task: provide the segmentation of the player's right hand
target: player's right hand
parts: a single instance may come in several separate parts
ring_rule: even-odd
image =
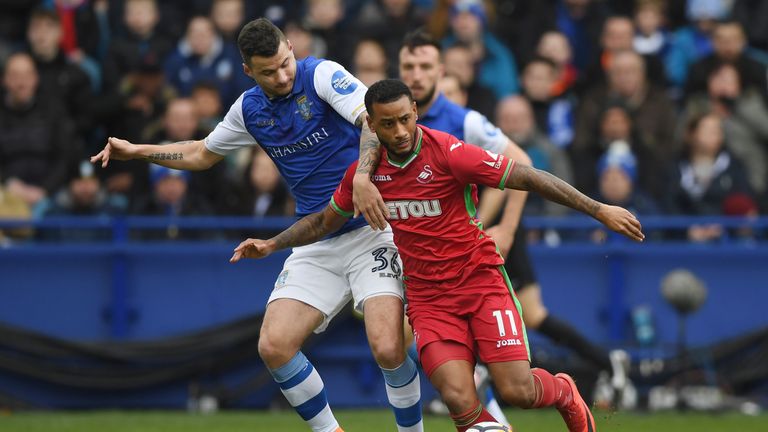
[[[622,234],[631,239],[639,242],[643,240],[645,236],[642,232],[642,226],[636,217],[629,211],[621,207],[601,204],[599,209],[595,217],[608,228],[618,233]]]
[[[256,239],[249,238],[238,245],[234,250],[233,256],[228,260],[232,263],[235,263],[239,261],[243,258],[250,258],[254,259],[263,258],[271,254],[274,250],[274,246],[272,242],[268,240]]]
[[[102,168],[106,168],[110,159],[119,160],[129,160],[135,158],[135,146],[127,140],[111,137],[109,137],[106,145],[102,151],[90,158],[90,163],[98,163],[100,160]]]
[[[353,194],[354,218],[362,214],[370,226],[376,230],[384,230],[387,225],[387,220],[386,216],[389,212],[387,207],[382,198],[380,193],[367,174],[357,173],[353,179]]]

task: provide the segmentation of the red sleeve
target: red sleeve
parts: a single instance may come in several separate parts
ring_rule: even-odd
[[[353,179],[358,162],[356,160],[347,170],[342,180],[331,198],[330,205],[335,212],[344,217],[349,218],[353,216],[354,208],[352,198]]]
[[[467,184],[478,184],[496,188],[503,189],[507,178],[514,167],[514,162],[503,155],[494,153],[473,145],[459,141],[447,146],[447,158],[448,164],[454,176],[461,182]]]

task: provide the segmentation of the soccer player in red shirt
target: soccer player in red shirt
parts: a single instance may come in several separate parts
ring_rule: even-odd
[[[365,98],[369,125],[382,143],[382,159],[372,177],[389,211],[388,217],[403,264],[409,317],[425,371],[447,405],[458,431],[462,432],[477,422],[495,421],[483,408],[476,395],[473,374],[476,355],[487,364],[502,399],[511,405],[523,408],[557,407],[571,432],[595,432],[594,418],[569,375],[561,373],[554,375],[540,368],[531,369],[528,344],[519,304],[512,290],[494,241],[486,236],[475,216],[477,184],[534,191],[551,200],[588,214],[611,229],[637,241],[644,239],[639,221],[626,209],[595,202],[555,176],[463,142],[449,134],[416,125],[416,106],[408,87],[398,80],[383,80],[370,87]],[[235,248],[231,262],[244,258],[260,258],[280,249],[310,244],[337,230],[353,213],[352,186],[357,162],[348,171],[325,210],[305,217],[270,240],[248,239]],[[396,268],[388,263],[398,259],[397,254],[390,256],[383,251],[377,258],[382,264],[372,272]]]

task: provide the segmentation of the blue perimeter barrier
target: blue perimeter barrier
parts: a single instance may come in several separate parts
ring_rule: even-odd
[[[0,246],[0,322],[66,339],[86,341],[125,341],[157,339],[194,331],[263,312],[267,298],[288,252],[283,251],[263,260],[250,260],[233,265],[227,262],[239,240],[171,241],[135,241],[129,234],[136,229],[164,229],[171,225],[183,230],[278,230],[293,222],[294,218],[188,218],[127,217],[121,218],[55,218],[31,221],[0,221],[0,230],[27,228],[101,229],[112,232],[106,241],[69,243],[26,241]],[[591,339],[607,347],[623,347],[646,353],[673,348],[677,335],[677,316],[662,298],[659,288],[662,278],[671,270],[686,267],[702,279],[708,288],[708,299],[700,310],[688,317],[688,342],[695,346],[706,345],[768,325],[768,288],[768,219],[663,217],[643,217],[645,233],[684,229],[693,224],[718,224],[733,230],[747,226],[758,235],[751,241],[728,235],[719,240],[704,244],[659,240],[637,244],[611,236],[604,245],[587,242],[583,233],[599,226],[590,218],[525,218],[527,228],[581,232],[580,240],[564,241],[556,248],[540,243],[529,248],[547,307],[554,314],[570,322]],[[330,345],[320,345],[311,352],[329,387],[331,402],[348,406],[375,405],[386,401],[378,372],[366,347],[363,326],[354,324]],[[184,406],[187,390],[183,386],[147,394],[118,395],[111,399],[87,393],[79,396],[0,374],[0,382],[22,390],[28,400],[54,407],[127,406]],[[631,309],[643,305],[651,309],[657,338],[652,346],[641,346],[635,341],[631,319]],[[366,383],[357,391],[333,390],[336,379]],[[267,398],[257,398],[245,405],[265,406]],[[353,379],[344,361],[355,362]],[[225,380],[237,381],[240,371]],[[532,344],[539,342],[534,334]]]

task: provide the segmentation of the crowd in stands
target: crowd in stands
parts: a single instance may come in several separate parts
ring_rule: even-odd
[[[48,0],[24,1],[0,0],[0,63],[3,67],[0,94],[0,216],[93,215],[292,215],[291,195],[267,155],[258,149],[236,155],[206,172],[180,172],[140,162],[111,162],[107,170],[84,162],[104,145],[107,137],[119,137],[137,143],[159,143],[203,139],[218,123],[228,108],[253,83],[243,72],[235,37],[244,23],[263,15],[284,29],[297,58],[312,56],[337,60],[368,85],[386,77],[397,77],[398,52],[404,34],[423,25],[443,43],[446,74],[439,87],[452,100],[482,113],[529,153],[535,166],[551,172],[597,198],[646,214],[754,216],[768,211],[768,0],[285,0]],[[525,214],[562,216],[566,209],[531,196]],[[689,230],[691,240],[705,241],[719,236],[718,226]]]

